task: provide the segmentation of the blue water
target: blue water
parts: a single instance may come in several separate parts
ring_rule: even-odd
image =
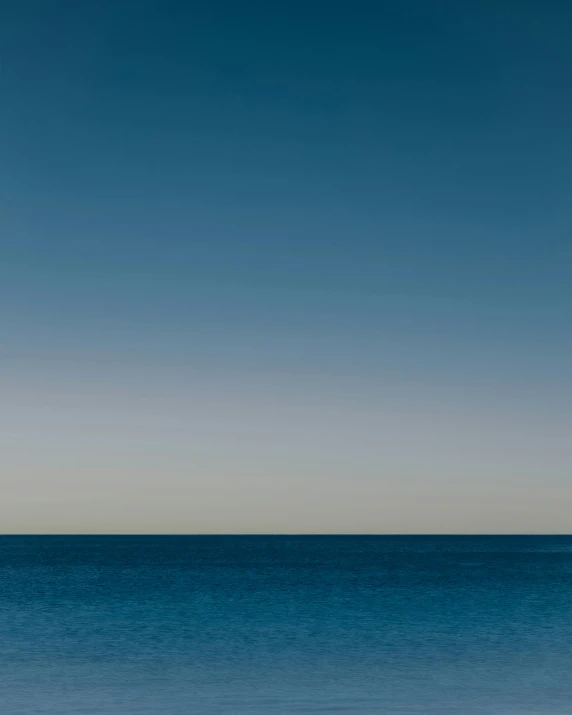
[[[570,715],[572,711],[572,537],[268,537],[0,537],[0,714],[5,715],[149,715],[313,713],[415,715]]]

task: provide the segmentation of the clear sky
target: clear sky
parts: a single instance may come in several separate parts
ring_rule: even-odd
[[[572,4],[563,1],[497,0],[435,2],[424,0],[241,2],[153,0],[0,0],[0,532],[572,532],[572,281],[571,200],[572,177]]]

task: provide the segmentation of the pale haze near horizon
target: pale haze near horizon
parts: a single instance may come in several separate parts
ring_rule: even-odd
[[[572,104],[566,87],[572,68],[568,4],[476,3],[448,7],[396,2],[317,5],[153,2],[0,3],[0,82],[5,104],[0,119],[0,330],[0,533],[571,533],[572,259],[569,216]]]
[[[25,389],[5,390],[10,408],[1,425],[2,458],[5,468],[0,516],[4,532],[23,533],[563,533],[569,528],[569,479],[564,463],[572,456],[567,431],[559,420],[532,415],[515,405],[491,408],[490,397],[474,396],[468,410],[461,395],[449,395],[445,402],[405,385],[367,386],[354,379],[333,378],[303,385],[301,379],[281,377],[278,388],[258,375],[245,382],[202,379],[194,383],[180,374],[151,387],[126,374],[117,384],[96,374],[75,383],[68,376],[49,385],[32,383]]]

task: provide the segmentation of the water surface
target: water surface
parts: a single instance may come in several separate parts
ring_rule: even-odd
[[[5,715],[245,715],[318,713],[412,715],[571,715],[572,699],[572,537],[247,537],[5,537],[0,537],[0,711]]]

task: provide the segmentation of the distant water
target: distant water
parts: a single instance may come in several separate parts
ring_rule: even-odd
[[[411,715],[570,715],[572,711],[572,537],[268,537],[0,537],[0,712],[4,715],[159,715],[314,713]]]

